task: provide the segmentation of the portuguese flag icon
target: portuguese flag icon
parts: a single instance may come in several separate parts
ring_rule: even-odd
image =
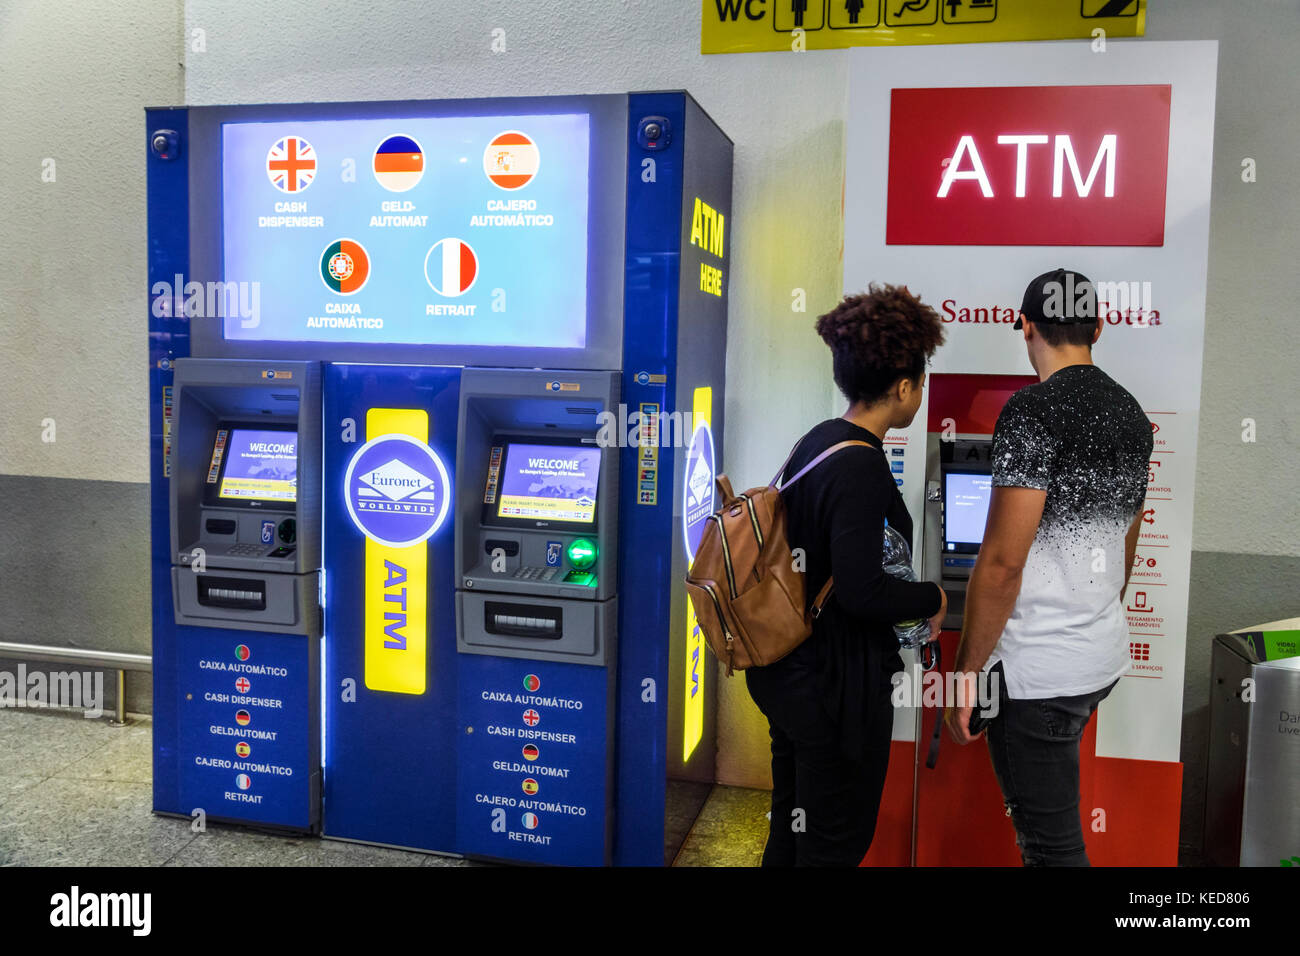
[[[379,184],[389,191],[401,192],[409,190],[419,182],[424,172],[424,157],[421,146],[409,136],[395,135],[387,138],[378,146],[373,159],[373,170]]]
[[[322,279],[327,287],[336,293],[343,295],[351,295],[360,290],[365,284],[369,275],[369,258],[364,248],[352,239],[339,239],[327,246],[322,255],[320,267]]]

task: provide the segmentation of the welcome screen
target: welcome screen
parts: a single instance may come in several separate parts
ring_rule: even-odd
[[[295,432],[275,430],[232,429],[226,453],[227,461],[219,492],[219,497],[294,502],[296,498],[297,437]]]
[[[508,447],[501,486],[498,515],[502,517],[589,523],[594,521],[601,450],[595,448],[524,444],[513,444]]]

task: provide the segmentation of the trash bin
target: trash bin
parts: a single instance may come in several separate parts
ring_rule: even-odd
[[[1211,712],[1205,828],[1206,855],[1213,864],[1224,866],[1300,866],[1300,618],[1217,636],[1213,644],[1211,678]]]

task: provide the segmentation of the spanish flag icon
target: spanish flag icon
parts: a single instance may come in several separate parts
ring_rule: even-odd
[[[522,785],[523,792],[528,795],[534,795],[538,792],[539,786],[537,781],[531,777],[523,780]]]

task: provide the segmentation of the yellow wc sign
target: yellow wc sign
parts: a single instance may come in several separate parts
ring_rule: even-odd
[[[1147,0],[702,0],[701,49],[702,54],[829,49],[859,46],[939,44],[1093,38],[1099,28],[1108,37],[1143,36]]]

